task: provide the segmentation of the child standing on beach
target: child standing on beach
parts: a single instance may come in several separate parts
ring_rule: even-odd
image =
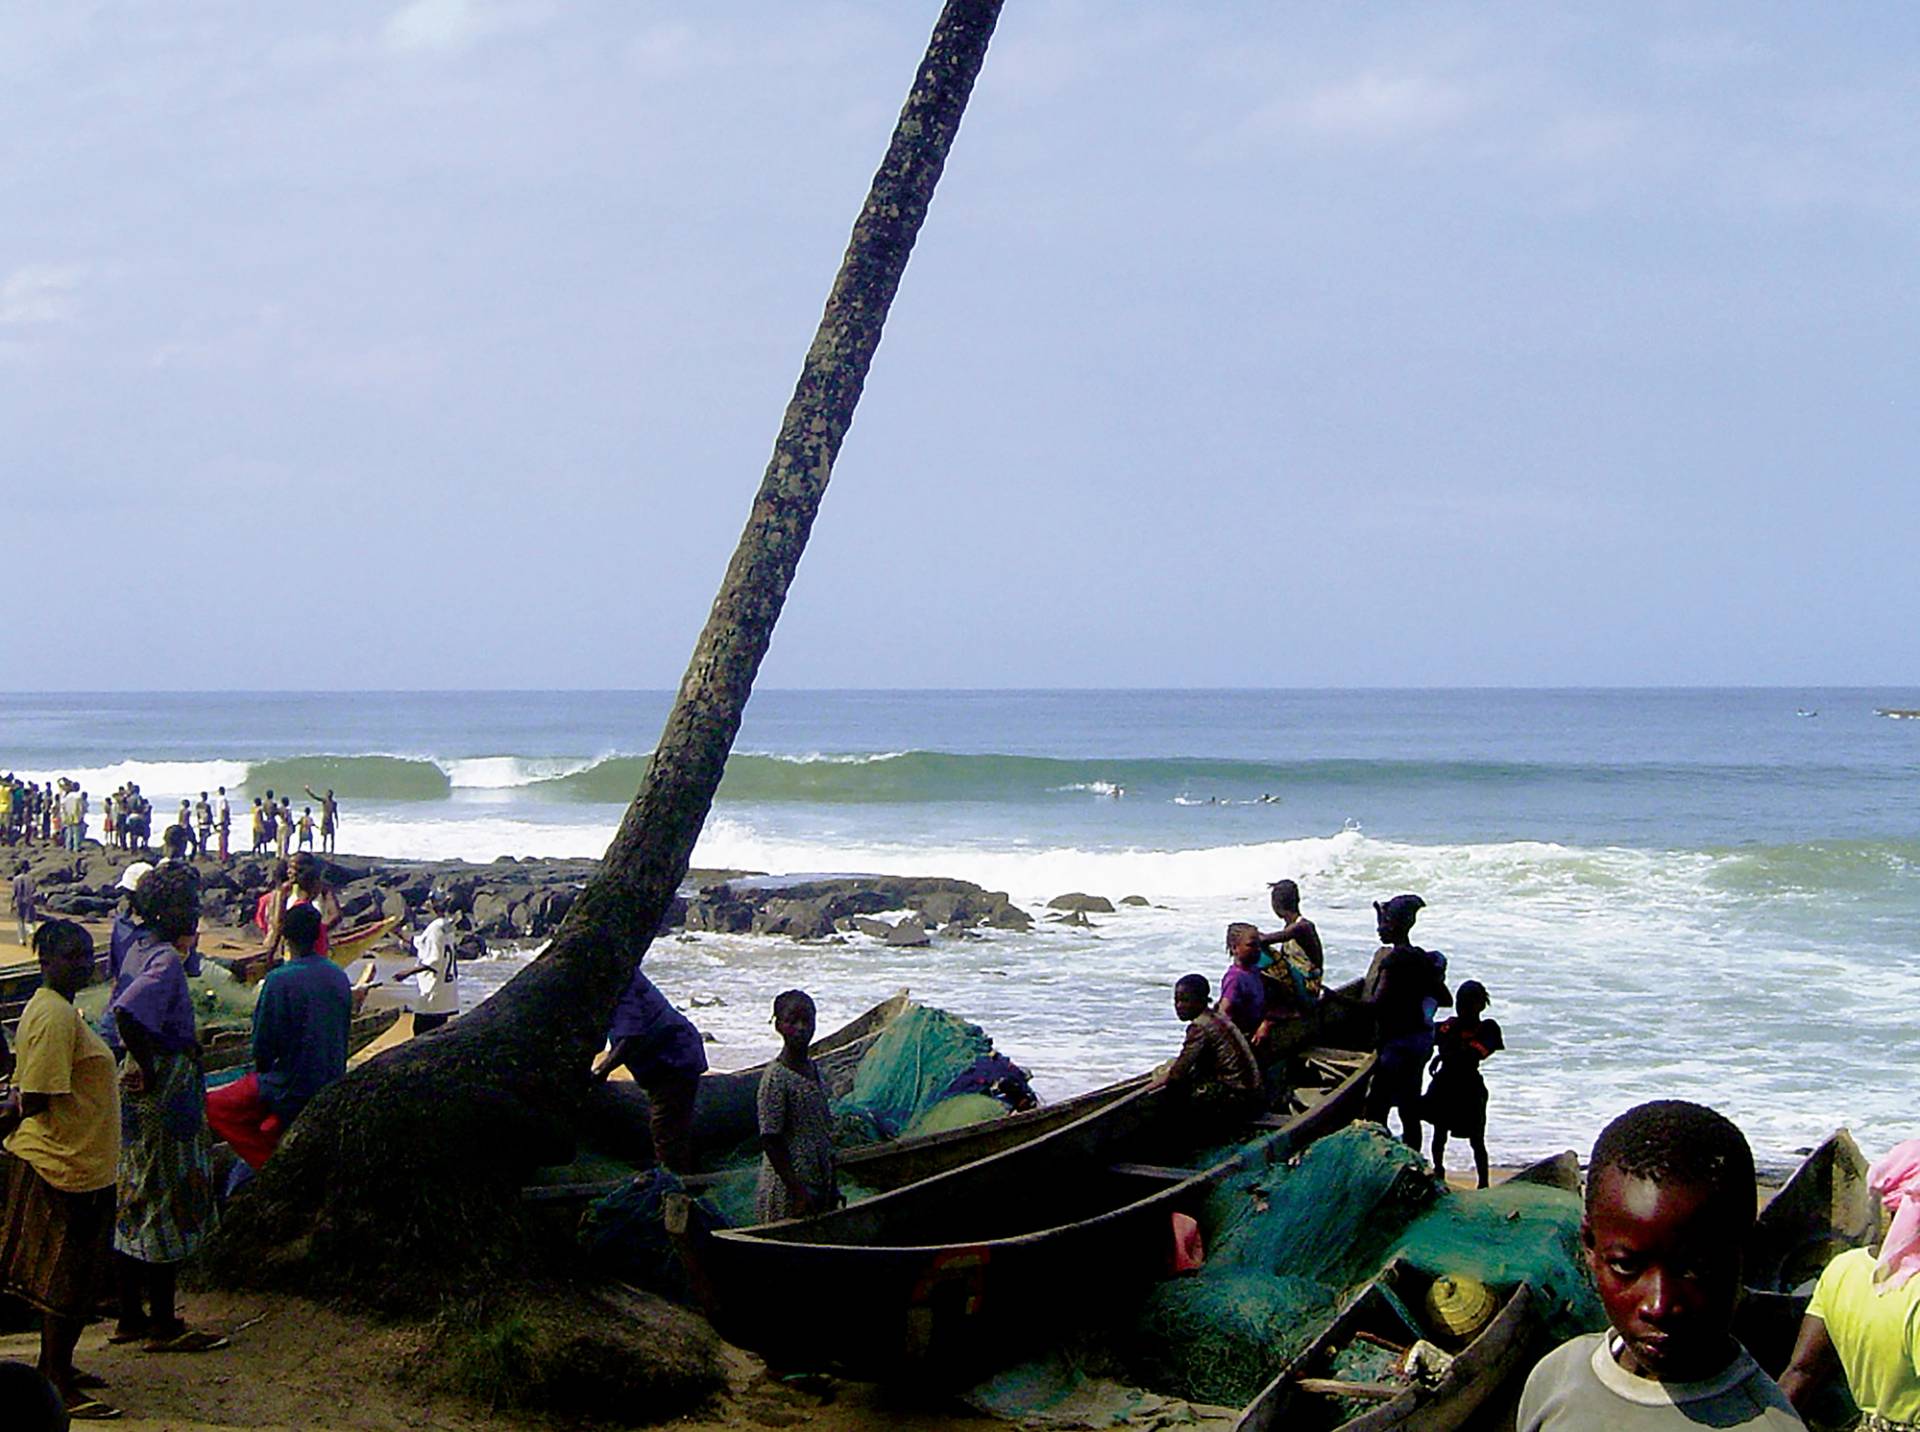
[[[832,1210],[839,1200],[832,1138],[832,1118],[822,1079],[809,1054],[817,1018],[813,999],[802,990],[788,990],[775,997],[772,1020],[784,1043],[780,1055],[767,1065],[758,1090],[757,1113],[762,1156],[756,1195],[756,1215],[761,1223]]]
[[[1450,1134],[1468,1138],[1474,1159],[1480,1188],[1489,1187],[1489,1157],[1484,1143],[1488,1093],[1479,1065],[1505,1046],[1499,1023],[1482,1017],[1490,999],[1483,985],[1471,979],[1461,984],[1456,995],[1457,1015],[1437,1025],[1433,1077],[1425,1096],[1424,1113],[1434,1127],[1432,1153],[1435,1176],[1444,1180],[1444,1151]]]
[[[1743,1247],[1756,1219],[1755,1168],[1746,1138],[1726,1117],[1697,1104],[1673,1100],[1639,1105],[1606,1126],[1591,1153],[1581,1239],[1611,1330],[1573,1338],[1543,1359],[1529,1377],[1517,1411],[1516,1432],[1634,1432],[1664,1428],[1695,1432],[1702,1427],[1784,1429],[1803,1426],[1779,1388],[1732,1335],[1732,1318],[1741,1290]]]

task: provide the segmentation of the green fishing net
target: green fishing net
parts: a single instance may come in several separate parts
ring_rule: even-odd
[[[1514,1183],[1476,1192],[1441,1191],[1426,1174],[1417,1154],[1372,1124],[1360,1124],[1327,1136],[1288,1163],[1236,1174],[1214,1188],[1200,1215],[1207,1262],[1194,1274],[1161,1282],[1145,1299],[1132,1331],[1128,1372],[1153,1389],[1205,1402],[1244,1405],[1327,1324],[1334,1310],[1397,1255],[1429,1275],[1469,1275],[1499,1290],[1528,1282],[1545,1311],[1547,1335],[1555,1341],[1604,1326],[1604,1316],[1590,1287],[1579,1241],[1581,1199],[1561,1189]]]
[[[1465,1273],[1496,1289],[1527,1281],[1542,1310],[1546,1333],[1553,1343],[1605,1326],[1605,1317],[1588,1276],[1579,1234],[1583,1203],[1576,1193],[1540,1185],[1508,1183],[1490,1189],[1448,1194],[1409,1227],[1397,1249],[1412,1265],[1432,1275]]]
[[[1163,1281],[1149,1293],[1131,1330],[1131,1370],[1150,1388],[1207,1403],[1245,1404],[1325,1324],[1342,1293],[1379,1270],[1394,1242],[1436,1194],[1417,1154],[1373,1124],[1345,1128],[1311,1145],[1298,1158],[1266,1167],[1261,1159],[1215,1186],[1198,1215],[1207,1261],[1194,1275]]]
[[[835,1105],[837,1116],[868,1116],[884,1137],[897,1137],[940,1100],[941,1095],[961,1075],[992,1050],[992,1042],[982,1029],[940,1009],[916,1005],[889,1024],[859,1063],[850,1093]]]
[[[902,1137],[913,1137],[963,1128],[1005,1116],[1010,1112],[1007,1105],[990,1095],[971,1093],[952,1096],[938,1101],[918,1116],[904,1131]]]
[[[253,1008],[260,986],[244,984],[223,968],[209,961],[200,975],[189,978],[188,982],[197,1025],[204,1042],[214,1033],[250,1028]],[[97,1024],[112,995],[112,986],[106,983],[97,983],[81,991],[74,1004],[91,1024]]]

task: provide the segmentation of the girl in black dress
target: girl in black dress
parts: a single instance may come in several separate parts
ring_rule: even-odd
[[[1490,999],[1483,985],[1470,979],[1461,983],[1456,996],[1456,1014],[1436,1027],[1436,1051],[1432,1066],[1433,1076],[1425,1097],[1425,1112],[1434,1129],[1432,1155],[1436,1177],[1444,1178],[1444,1154],[1449,1134],[1469,1139],[1481,1189],[1489,1185],[1489,1159],[1484,1141],[1488,1093],[1479,1065],[1505,1046],[1498,1022],[1482,1017]]]

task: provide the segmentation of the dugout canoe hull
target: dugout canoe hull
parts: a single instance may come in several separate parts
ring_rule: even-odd
[[[1055,1103],[963,1128],[893,1140],[843,1151],[838,1164],[847,1181],[874,1192],[889,1192],[1018,1147],[1115,1104],[1144,1087],[1148,1076],[1140,1075]],[[754,1101],[764,1064],[735,1074],[709,1075],[702,1083],[695,1119],[695,1157],[701,1168],[715,1168],[728,1154],[742,1152],[755,1135]],[[631,1084],[610,1084],[593,1096],[592,1121],[583,1138],[589,1147],[642,1168],[652,1163],[645,1094]],[[1313,1016],[1276,1032],[1269,1060],[1315,1045],[1345,1048],[1366,1047],[1370,1025],[1359,1003],[1359,980],[1331,991]],[[832,1097],[847,1091],[855,1059],[822,1060],[823,1051],[863,1055],[881,1030],[909,1004],[904,991],[813,1048]],[[583,1204],[618,1190],[626,1178],[530,1188],[527,1195],[542,1202]],[[697,1173],[688,1182],[696,1192],[709,1178]]]
[[[237,1067],[251,1064],[252,1055],[250,1030],[238,1029],[217,1034],[203,1043],[203,1069],[209,1075]],[[355,1015],[349,1026],[349,1057],[367,1046],[397,1022],[401,1010],[392,1008]]]
[[[1269,1116],[1273,1138],[1202,1169],[1182,1166],[1193,1136],[1190,1119],[1167,1094],[1144,1088],[1027,1143],[863,1202],[817,1216],[741,1229],[702,1230],[681,1203],[669,1216],[700,1297],[723,1336],[796,1365],[829,1366],[866,1378],[962,1377],[1014,1349],[1034,1345],[1066,1319],[1136,1291],[1166,1272],[1173,1212],[1193,1209],[1217,1180],[1259,1161],[1280,1161],[1360,1115],[1374,1057],[1350,1051],[1316,1050],[1302,1057],[1287,1116]],[[796,1321],[778,1288],[805,1288],[808,1315]]]
[[[1847,1129],[1837,1129],[1812,1152],[1761,1210],[1747,1245],[1744,1268],[1746,1294],[1736,1314],[1735,1333],[1769,1375],[1778,1377],[1787,1364],[1816,1279],[1836,1254],[1872,1243],[1879,1235],[1880,1208],[1867,1186],[1869,1164]]]
[[[1395,1259],[1336,1315],[1325,1330],[1282,1371],[1241,1414],[1234,1432],[1266,1432],[1291,1426],[1325,1428],[1335,1432],[1451,1432],[1464,1427],[1500,1388],[1531,1364],[1542,1327],[1539,1303],[1526,1283],[1496,1292],[1501,1302],[1492,1320],[1469,1342],[1455,1351],[1422,1325],[1413,1309],[1423,1306],[1428,1280],[1401,1259]],[[1332,1358],[1364,1334],[1405,1348],[1422,1337],[1454,1353],[1451,1365],[1432,1386],[1411,1385],[1393,1395],[1343,1400],[1323,1384],[1333,1381]]]

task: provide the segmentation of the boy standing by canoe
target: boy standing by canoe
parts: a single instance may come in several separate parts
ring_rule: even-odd
[[[1598,1138],[1590,1162],[1581,1239],[1611,1330],[1571,1339],[1540,1362],[1529,1377],[1516,1418],[1516,1432],[1621,1432],[1744,1428],[1785,1429],[1803,1426],[1780,1389],[1732,1335],[1732,1319],[1742,1286],[1743,1247],[1756,1219],[1754,1163],[1740,1129],[1711,1108],[1676,1100],[1639,1105],[1611,1122]]]

